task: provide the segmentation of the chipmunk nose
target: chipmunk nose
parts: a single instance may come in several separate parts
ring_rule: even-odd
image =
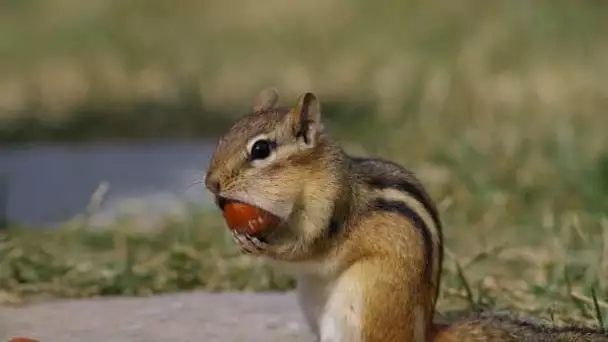
[[[208,173],[205,177],[204,181],[205,187],[213,194],[215,204],[223,211],[226,204],[228,200],[220,195],[221,187],[219,179]]]
[[[206,175],[204,181],[205,187],[211,192],[215,195],[218,195],[221,189],[220,183],[218,179],[213,177],[209,177],[209,175]]]
[[[217,195],[220,191],[220,183],[217,181],[212,181],[214,182],[210,182],[207,184],[207,188],[215,195]]]

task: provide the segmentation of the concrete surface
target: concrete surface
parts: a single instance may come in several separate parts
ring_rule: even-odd
[[[8,341],[11,337],[20,336],[35,338],[43,342],[185,342],[193,341],[210,342],[270,342],[274,341],[313,342],[313,338],[305,324],[298,307],[293,293],[216,293],[195,292],[187,293],[159,295],[145,298],[108,298],[44,302],[20,307],[0,307],[0,342]]]

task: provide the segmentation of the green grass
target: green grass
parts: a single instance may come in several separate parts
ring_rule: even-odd
[[[189,218],[188,222],[168,219],[160,231],[146,232],[129,229],[128,223],[109,230],[87,230],[75,221],[60,230],[34,231],[23,228],[15,228],[8,231],[0,250],[1,259],[0,286],[14,300],[51,297],[85,297],[111,295],[149,295],[154,293],[200,289],[219,291],[232,289],[251,290],[284,289],[292,284],[285,276],[278,275],[264,264],[241,255],[229,239],[216,215],[196,214]]]
[[[292,289],[295,283],[291,277],[257,259],[239,253],[222,223],[219,213],[195,211],[185,219],[168,218],[161,229],[153,232],[132,229],[127,220],[108,230],[87,230],[77,219],[58,230],[45,231],[14,227],[6,232],[0,244],[0,298],[4,304],[18,305],[24,302],[53,298],[78,298],[125,295],[145,296],[160,293],[201,289],[210,291],[241,290],[263,291]],[[507,241],[498,239],[480,243],[471,243],[472,235],[480,235],[473,225],[467,232],[458,232],[459,227],[447,227],[447,251],[439,307],[441,311],[480,308],[498,308],[564,322],[597,323],[598,311],[605,317],[608,312],[605,251],[607,247],[605,238],[596,238],[581,227],[600,232],[601,222],[573,214],[538,226],[538,235],[545,236],[541,243],[533,243],[521,236]],[[458,248],[465,248],[469,252],[454,253]],[[443,211],[449,218],[452,210]]]
[[[269,1],[264,7],[243,1],[229,2],[181,0],[177,2],[100,0],[82,1],[8,1],[0,14],[0,105],[3,121],[2,141],[65,140],[205,135],[220,132],[247,107],[257,91],[272,83],[284,94],[283,103],[293,102],[299,92],[311,90],[319,94],[332,131],[343,140],[347,151],[391,158],[417,171],[441,209],[448,249],[440,308],[445,309],[483,305],[567,321],[596,322],[599,312],[608,315],[608,126],[606,81],[608,74],[607,3],[602,1],[498,1],[420,2],[314,1],[300,2]],[[159,233],[131,231],[129,221],[103,233],[68,228],[54,232],[9,231],[0,249],[0,285],[7,301],[47,296],[80,297],[116,294],[140,294],[193,289],[287,289],[294,282],[253,259],[238,254],[221,227],[218,214],[195,214],[186,222],[170,220]]]

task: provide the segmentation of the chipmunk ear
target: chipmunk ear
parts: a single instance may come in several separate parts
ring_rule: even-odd
[[[291,111],[290,117],[293,133],[296,138],[300,142],[307,147],[311,147],[315,145],[318,135],[322,128],[320,104],[315,95],[311,93],[305,93],[300,98],[296,106]]]
[[[278,100],[279,95],[277,90],[274,88],[266,88],[259,93],[256,99],[252,110],[256,113],[260,113],[268,110],[273,109]]]

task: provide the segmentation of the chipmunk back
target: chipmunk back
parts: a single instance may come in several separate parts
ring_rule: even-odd
[[[225,212],[232,203],[243,203],[277,219],[259,231],[233,230],[234,240],[243,252],[267,258],[284,266],[296,276],[298,300],[310,328],[321,342],[392,342],[429,341],[444,342],[527,341],[538,337],[542,341],[608,341],[604,332],[561,331],[546,329],[540,325],[505,319],[500,316],[488,314],[464,317],[448,325],[433,323],[443,257],[443,240],[441,220],[434,203],[414,174],[396,163],[376,158],[362,158],[348,155],[323,127],[321,106],[315,95],[306,92],[293,107],[277,107],[278,93],[273,88],[260,92],[250,114],[237,121],[219,141],[205,177],[205,185],[214,195],[219,208]],[[261,216],[251,219],[263,222]]]

